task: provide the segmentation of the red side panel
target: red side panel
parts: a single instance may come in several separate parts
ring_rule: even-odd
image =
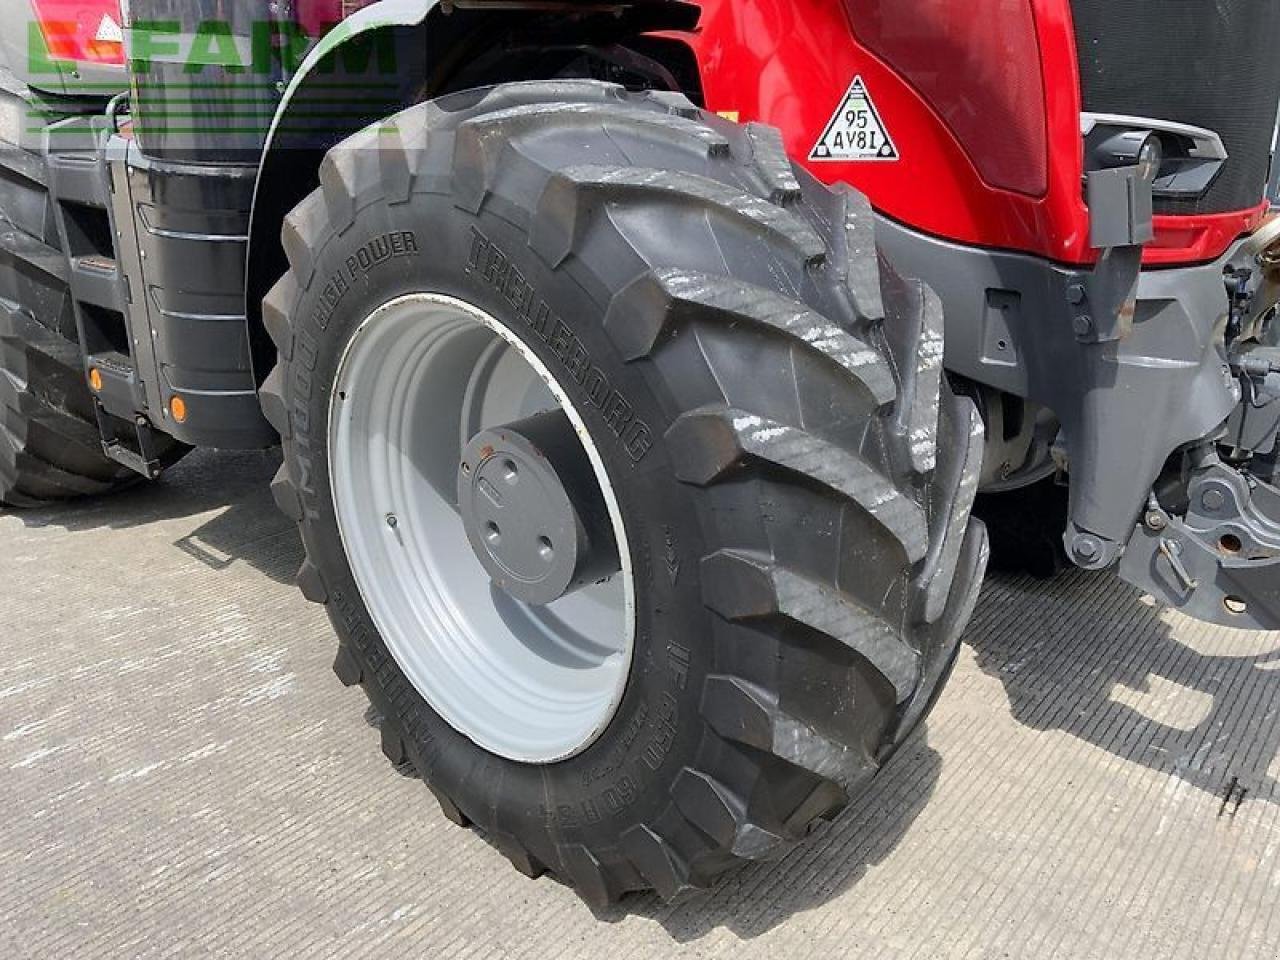
[[[928,0],[914,4],[910,16],[901,16],[899,6],[886,5],[882,0],[845,0],[855,36],[874,54],[900,74],[928,101],[960,142],[986,184],[1035,197],[1043,196],[1048,186],[1047,127],[1040,50],[1031,4],[1024,0],[972,0],[963,4]]]
[[[1080,88],[1069,0],[700,0],[704,15],[693,45],[700,64],[708,108],[779,126],[790,153],[825,182],[847,181],[866,193],[878,210],[917,229],[962,243],[1024,251],[1062,262],[1084,264],[1097,259],[1088,242],[1088,211],[1084,203]],[[898,155],[894,160],[806,160],[842,104],[854,78],[860,76]],[[1218,256],[1247,225],[1249,213],[1206,218],[1157,218],[1157,238],[1147,252],[1148,263],[1193,262]]]
[[[32,0],[49,57],[61,61],[118,65],[124,62],[122,17],[119,0]]]

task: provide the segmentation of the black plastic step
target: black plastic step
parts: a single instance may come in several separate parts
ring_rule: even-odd
[[[145,416],[135,412],[140,408],[143,391],[134,366],[130,358],[116,351],[93,353],[87,359],[87,368],[98,373],[99,384],[95,392],[95,409],[105,455],[145,477],[155,477],[161,472],[156,452],[156,433]]]
[[[102,441],[102,449],[107,457],[144,477],[153,478],[158,477],[162,469],[158,453],[158,442],[161,436],[152,426],[145,416],[139,414],[123,417],[110,415],[101,403],[96,403],[95,408]]]
[[[103,441],[103,451],[109,458],[143,476],[152,479],[160,475],[161,469],[158,459],[154,457],[149,457],[131,448],[124,442],[117,438]],[[150,426],[140,427],[138,431],[145,430],[150,431]]]
[[[117,262],[113,259],[99,254],[90,254],[71,258],[70,264],[70,284],[74,298],[78,300],[119,312],[123,309]]]
[[[108,202],[105,183],[97,157],[93,154],[71,153],[52,153],[48,158],[50,187],[60,200],[74,202],[87,206],[105,209]]]
[[[96,392],[98,401],[110,414],[131,420],[137,407],[140,388],[138,376],[130,358],[118,352],[110,351],[91,354],[87,359],[87,370],[97,370],[101,380],[101,386]]]

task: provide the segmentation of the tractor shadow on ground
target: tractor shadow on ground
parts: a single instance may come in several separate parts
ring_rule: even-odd
[[[28,510],[3,510],[22,521],[27,528],[56,527],[72,532],[119,531],[178,521],[212,513],[210,518],[174,538],[173,548],[185,555],[176,562],[191,560],[218,571],[240,560],[278,582],[292,584],[303,555],[295,524],[277,510],[268,485],[282,461],[279,448],[262,451],[194,451],[154,482],[142,482],[114,494]]]
[[[673,940],[682,943],[698,940],[716,928],[725,928],[743,940],[758,937],[797,914],[817,908],[853,888],[873,866],[885,859],[901,842],[935,790],[943,760],[927,741],[927,721],[900,749],[871,784],[859,794],[833,822],[819,825],[814,832],[780,861],[753,863],[729,875],[708,890],[692,893],[666,905],[654,893],[625,897],[617,906],[592,912],[603,922],[619,922],[630,916],[648,917],[659,923]]]
[[[1223,799],[1219,815],[1231,816],[1244,800],[1280,801],[1275,774],[1280,742],[1280,633],[1246,632],[1202,625],[1162,608],[1112,575],[1069,572],[1047,581],[1013,576],[991,576],[965,637],[983,671],[1002,682],[1015,720],[1035,730],[1066,732],[1127,761],[1157,771]]]

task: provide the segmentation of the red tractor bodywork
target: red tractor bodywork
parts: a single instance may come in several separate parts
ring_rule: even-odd
[[[758,120],[781,128],[789,152],[823,182],[848,182],[867,194],[880,212],[925,233],[971,245],[1026,252],[1067,264],[1090,264],[1098,255],[1089,245],[1089,213],[1082,196],[1083,162],[1080,82],[1069,0],[973,0],[970,4],[922,2],[886,25],[880,0],[701,0],[703,15],[692,44],[698,58],[707,108],[746,120]],[[1266,210],[1260,194],[1258,205],[1246,210],[1195,216],[1156,216],[1154,240],[1144,250],[1144,262],[1155,265],[1203,262],[1220,256],[1237,237],[1257,227]],[[899,159],[847,161],[807,159],[856,77],[861,77],[898,151]]]
[[[31,0],[48,55],[52,58],[75,64],[93,63],[117,66],[125,64],[122,19],[119,0]]]

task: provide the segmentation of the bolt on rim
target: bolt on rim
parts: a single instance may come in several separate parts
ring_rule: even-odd
[[[440,294],[414,294],[395,299],[374,310],[356,329],[340,360],[329,410],[329,466],[334,507],[347,560],[367,609],[395,661],[418,692],[452,727],[492,753],[522,762],[547,764],[572,756],[589,746],[610,722],[625,688],[634,645],[635,597],[626,530],[601,456],[567,392],[537,356],[496,318],[469,303]],[[530,545],[516,556],[483,550],[494,504],[467,491],[484,465],[480,481],[512,491],[510,465],[531,492],[507,511]],[[521,425],[557,421],[554,444],[578,460],[557,472],[518,469],[530,435],[536,445],[546,436]],[[509,454],[474,463],[472,439],[494,433],[515,435]],[[566,514],[556,482],[570,473],[576,501],[597,497],[599,518],[578,502]],[[555,587],[521,585],[494,576],[515,567],[526,580],[544,575]],[[542,524],[527,514],[545,502],[560,508]],[[612,561],[601,564],[600,547],[583,544],[609,540]],[[459,501],[478,500],[486,507],[465,516]]]

